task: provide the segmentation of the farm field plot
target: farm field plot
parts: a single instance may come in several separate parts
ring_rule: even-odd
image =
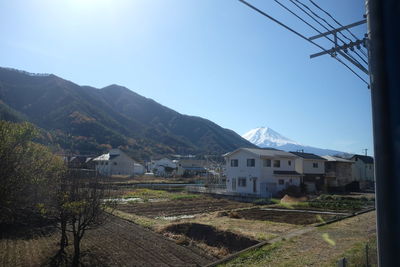
[[[180,246],[162,236],[122,219],[112,216],[109,222],[98,228],[87,232],[82,242],[82,249],[84,253],[83,261],[86,266],[197,266],[205,265],[213,261],[213,257],[207,255],[200,250],[195,248]],[[23,238],[2,236],[0,243],[0,266],[43,266],[50,265],[50,258],[55,255],[57,249],[58,235],[54,232],[47,235],[40,235],[30,238]],[[73,246],[69,246],[67,251],[70,253]]]
[[[295,237],[289,240],[279,242],[271,245],[267,245],[253,251],[249,251],[226,263],[218,266],[302,266],[337,266],[337,261],[341,258],[346,255],[350,257],[354,255],[357,249],[361,249],[362,256],[365,250],[363,246],[367,241],[376,239],[376,214],[374,211],[350,218],[321,227],[314,228],[314,230]],[[364,266],[365,262],[357,262],[349,260],[349,266]],[[375,259],[376,263],[376,251],[369,251]],[[370,264],[373,263],[371,258]]]
[[[254,206],[251,204],[232,201],[224,199],[219,199],[207,197],[197,197],[199,198],[183,199],[178,199],[173,201],[157,202],[152,202],[128,204],[124,204],[118,205],[117,209],[122,211],[126,213],[130,213],[151,218],[162,217],[166,217],[198,214],[202,213],[206,213],[223,210],[230,210],[240,208],[249,207]]]
[[[338,218],[344,215],[326,214],[320,213],[322,214],[303,212],[299,212],[287,210],[279,210],[257,208],[240,210],[236,212],[239,217],[244,219],[251,220],[257,220],[270,221],[282,223],[286,223],[300,225],[305,225],[312,224],[329,220]]]
[[[314,199],[304,202],[283,203],[279,203],[274,205],[269,206],[270,208],[289,209],[299,209],[303,210],[331,212],[346,213],[351,213],[369,209],[374,207],[375,203],[375,199],[373,194],[363,193],[354,193],[347,195],[321,195]],[[275,202],[279,202],[277,199]]]

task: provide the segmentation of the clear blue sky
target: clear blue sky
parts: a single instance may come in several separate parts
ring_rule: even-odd
[[[81,85],[90,85],[100,88],[114,83],[125,86],[142,95],[153,99],[181,113],[204,117],[241,134],[255,127],[268,126],[290,138],[304,144],[361,154],[363,147],[372,152],[372,126],[370,100],[370,92],[364,83],[328,55],[310,60],[309,55],[320,51],[313,46],[277,25],[235,0],[21,0],[0,0],[0,66],[9,67],[35,72],[52,73]],[[315,0],[335,16],[343,25],[361,20],[364,12],[364,0]],[[271,0],[248,0],[253,4],[308,36],[315,34]],[[360,36],[365,30],[365,25],[354,30]]]

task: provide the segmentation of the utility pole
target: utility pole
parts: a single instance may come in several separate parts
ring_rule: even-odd
[[[400,94],[400,79],[399,75],[400,63],[400,55],[399,51],[400,43],[400,29],[398,25],[400,5],[399,0],[365,0],[366,5],[369,42],[368,46],[373,125],[375,160],[375,185],[376,199],[378,256],[379,266],[400,266],[400,190],[400,150],[398,145],[400,141],[400,108],[399,104]]]
[[[363,148],[364,155],[367,156],[367,153],[368,149],[366,147],[364,150]]]
[[[365,36],[363,39],[349,42],[342,45],[338,45],[338,38],[337,34],[343,31],[366,23],[368,21],[365,19],[345,26],[343,26],[330,31],[313,36],[308,39],[311,41],[324,37],[326,38],[331,35],[333,35],[334,45],[331,49],[328,49],[324,51],[310,55],[310,59],[320,56],[324,55],[329,54],[333,57],[335,57],[339,54],[340,55],[366,74],[369,75],[369,70],[349,56],[347,53],[349,49],[352,51],[356,49],[360,50],[362,46],[367,47],[367,39]]]

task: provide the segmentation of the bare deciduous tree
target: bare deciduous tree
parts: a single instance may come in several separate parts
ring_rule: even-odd
[[[59,206],[59,216],[61,227],[60,249],[63,250],[67,242],[67,238],[66,231],[72,234],[74,247],[73,266],[78,266],[81,253],[81,241],[86,231],[94,228],[100,225],[104,224],[110,214],[106,209],[112,209],[114,203],[109,200],[108,188],[105,183],[101,183],[100,178],[94,171],[80,170],[69,170],[67,175],[63,180],[61,196],[62,201]]]

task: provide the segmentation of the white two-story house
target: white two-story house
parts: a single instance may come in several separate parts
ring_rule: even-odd
[[[262,197],[271,197],[275,195],[280,191],[292,185],[296,186],[300,186],[300,179],[301,175],[295,170],[295,161],[297,157],[293,154],[279,150],[273,149],[240,148],[224,155],[226,163],[226,177],[227,193],[248,194],[258,195]]]

